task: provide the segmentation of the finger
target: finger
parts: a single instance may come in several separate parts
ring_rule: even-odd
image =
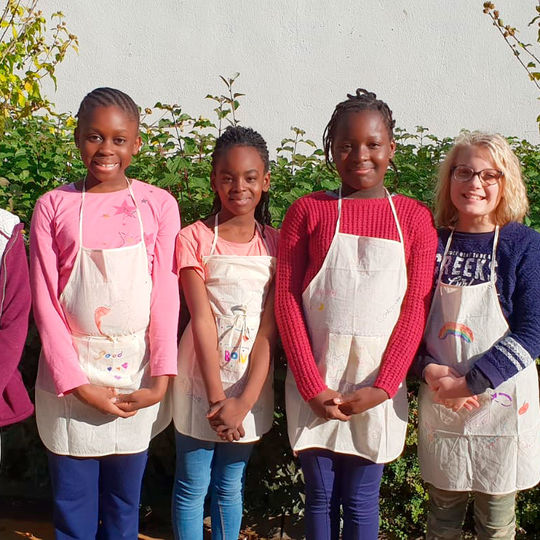
[[[245,435],[245,431],[242,425],[241,424],[238,428],[238,432],[240,436],[240,438],[243,438]]]
[[[216,415],[218,411],[222,408],[222,404],[223,403],[219,402],[210,407],[206,415],[207,418],[211,418]]]
[[[349,421],[352,413],[352,409],[350,407],[344,406],[340,406],[331,411],[332,415],[331,418],[333,419],[337,419],[341,421]]]

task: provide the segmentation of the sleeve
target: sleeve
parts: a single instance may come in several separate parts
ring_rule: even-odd
[[[422,206],[419,212],[409,218],[412,234],[404,236],[409,238],[410,245],[407,265],[408,287],[402,304],[400,316],[388,343],[374,386],[385,390],[391,398],[395,395],[409,368],[416,353],[422,337],[430,304],[437,244],[437,235],[432,216],[428,209]]]
[[[540,235],[534,233],[534,241],[530,241],[516,264],[515,285],[512,297],[513,312],[509,314],[510,333],[505,336],[500,340],[475,362],[470,374],[465,374],[470,390],[478,392],[482,387],[474,384],[474,378],[478,379],[476,371],[480,372],[488,381],[491,388],[495,388],[533,363],[540,353]],[[501,274],[498,278],[503,280],[509,277]],[[483,382],[483,392],[488,388]]]
[[[276,279],[276,293],[275,310],[276,320],[288,363],[294,376],[299,391],[304,400],[308,401],[327,388],[316,366],[304,317],[302,305],[302,292],[303,280],[309,263],[307,218],[308,212],[301,198],[291,206],[286,215],[281,229],[278,256]]]
[[[150,312],[150,325],[149,330],[151,359],[150,363],[152,376],[171,375],[177,375],[177,335],[180,300],[175,255],[175,240],[180,228],[180,219],[178,205],[175,199],[168,193],[158,219],[158,224],[152,269],[152,290]]]
[[[178,272],[185,268],[193,268],[204,282],[205,274],[200,253],[199,245],[194,236],[194,226],[191,226],[179,232],[176,241],[176,250],[177,266]]]
[[[19,363],[27,334],[29,313],[31,304],[31,300],[28,267],[23,239],[18,226],[13,234],[12,241],[5,253],[2,261],[5,273],[4,292],[2,300],[0,326],[0,395],[3,393]]]
[[[60,396],[80,386],[89,382],[79,364],[78,356],[72,342],[70,333],[59,300],[59,250],[55,240],[55,228],[52,210],[40,199],[36,204],[31,225],[30,248],[30,279],[32,291],[34,317],[40,335],[42,346],[42,353],[55,385],[57,394]]]

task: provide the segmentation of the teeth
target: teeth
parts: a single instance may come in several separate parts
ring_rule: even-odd
[[[97,163],[98,166],[106,168],[112,168],[116,167],[117,164],[111,164]]]

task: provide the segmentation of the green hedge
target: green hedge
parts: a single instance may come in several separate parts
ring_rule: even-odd
[[[169,190],[179,200],[184,226],[209,213],[213,196],[209,188],[210,154],[220,128],[208,120],[192,118],[178,107],[157,103],[153,111],[146,110],[141,129],[144,145],[127,173]],[[6,120],[4,137],[0,141],[0,207],[7,208],[19,215],[28,226],[35,201],[40,195],[62,183],[78,180],[85,172],[73,142],[74,120],[66,115],[45,117],[36,116],[16,121]],[[250,464],[246,489],[246,511],[262,515],[280,516],[284,514],[300,516],[303,508],[302,477],[288,445],[284,412],[284,380],[285,370],[283,354],[276,356],[276,408],[274,428],[259,444]],[[391,538],[410,538],[421,534],[425,523],[426,494],[419,475],[416,453],[416,387],[413,381],[409,395],[411,404],[409,428],[405,450],[401,458],[387,466],[381,490],[381,509],[382,531]],[[339,179],[323,165],[322,151],[297,128],[291,128],[291,135],[283,140],[272,163],[271,212],[274,224],[278,227],[290,203],[310,191],[336,188]],[[397,129],[397,149],[395,159],[401,174],[397,178],[390,174],[386,184],[392,189],[430,204],[437,165],[451,144],[449,138],[440,139],[424,128],[418,126],[414,134]],[[6,437],[0,484],[25,483],[27,493],[37,492],[48,485],[44,452],[38,438],[34,421],[30,420],[9,430]],[[153,440],[142,500],[153,505],[168,498],[174,465],[174,442],[170,430]],[[540,146],[511,137],[510,142],[523,164],[531,203],[527,224],[540,229]],[[540,490],[534,489],[519,495],[518,523],[529,539],[536,529],[540,516]],[[32,325],[22,365],[25,380],[32,392],[40,343]],[[227,110],[223,101],[217,107],[218,123],[233,121],[230,103]],[[150,123],[149,112],[160,118]]]

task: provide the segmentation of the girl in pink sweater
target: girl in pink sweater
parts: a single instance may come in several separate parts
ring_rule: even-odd
[[[170,375],[176,375],[176,337],[179,303],[174,258],[174,241],[180,227],[178,207],[175,199],[163,190],[127,177],[125,171],[140,147],[138,107],[124,92],[108,88],[97,88],[85,97],[79,109],[75,141],[87,170],[85,178],[73,184],[62,186],[42,196],[36,204],[31,226],[31,275],[35,317],[42,343],[36,391],[36,416],[40,436],[47,449],[54,497],[54,524],[57,539],[120,538],[137,539],[140,489],[150,438],[167,424],[170,416],[161,420],[159,403],[165,393]]]
[[[343,539],[376,539],[378,535],[378,500],[383,464],[398,457],[403,448],[407,422],[407,399],[404,379],[422,336],[431,287],[437,238],[429,210],[416,201],[400,195],[391,195],[384,186],[384,178],[395,151],[392,111],[375,94],[359,89],[336,107],[323,136],[327,164],[338,172],[342,182],[337,192],[318,192],[301,198],[292,205],[283,222],[276,280],[276,317],[289,365],[286,398],[289,439],[302,464],[306,488],[306,539],[338,539],[340,532],[340,507],[343,511]]]

